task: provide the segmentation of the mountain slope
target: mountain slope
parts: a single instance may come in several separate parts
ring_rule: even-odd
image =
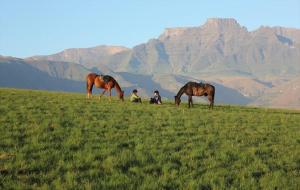
[[[35,60],[26,60],[10,57],[0,57],[0,87],[11,87],[35,89],[58,90],[80,92],[85,92],[85,77],[88,73],[93,71],[86,68],[80,65],[73,63],[42,60],[41,61]],[[158,75],[143,75],[130,73],[109,71],[109,74],[116,78],[127,96],[129,95],[134,88],[138,88],[140,96],[147,97],[152,96],[154,90],[159,90],[163,97],[172,98],[181,86],[185,83],[190,80],[196,81],[198,79],[189,78],[184,76],[178,77],[171,75],[166,75],[162,77]],[[226,87],[219,84],[215,84],[220,91],[216,96],[216,103],[237,104],[245,104],[249,102],[249,100],[237,91]],[[169,77],[171,80],[167,88],[163,77]],[[98,95],[101,90],[94,87],[94,95]],[[179,88],[168,88],[174,85]]]
[[[254,102],[251,103],[251,105],[258,105],[272,107],[294,108],[300,108],[300,77],[297,77],[297,78],[270,89],[266,91],[265,92],[262,96],[257,98]]]
[[[182,74],[194,74],[205,73],[231,76],[232,74],[240,76],[250,75],[254,77],[265,78],[275,76],[296,76],[300,71],[300,38],[300,30],[280,27],[263,27],[251,32],[248,31],[233,19],[223,19],[213,18],[208,20],[203,26],[195,27],[171,28],[167,29],[156,39],[151,39],[146,43],[138,45],[131,49],[120,47],[99,46],[95,48],[77,49],[70,49],[54,55],[34,57],[31,59],[62,61],[73,62],[84,65],[89,68],[95,67],[99,68],[105,66],[115,71],[124,72],[133,72],[143,74],[163,73]]]
[[[124,47],[118,46],[95,46],[97,47],[87,48],[77,48],[67,49],[61,52],[52,55],[46,56],[35,56],[27,58],[27,60],[36,60],[34,61],[47,60],[53,61],[70,62],[77,63],[89,68],[97,67],[107,65],[111,57],[117,54],[124,53],[130,51],[129,49]]]
[[[34,56],[21,61],[55,78],[70,79],[76,81],[84,81],[87,72],[95,72],[112,75],[125,87],[128,94],[134,88],[138,88],[142,96],[151,96],[154,89],[159,89],[165,97],[173,98],[173,96],[184,83],[190,80],[195,81],[207,81],[216,85],[219,89],[217,96],[218,101],[224,103],[250,104],[270,106],[274,105],[291,107],[291,103],[282,98],[267,94],[279,94],[283,84],[288,84],[300,76],[300,29],[263,26],[254,31],[249,31],[233,19],[227,19],[211,18],[201,26],[189,27],[167,28],[159,37],[138,45],[131,49],[118,46],[99,46],[91,48],[78,48],[68,49],[53,55],[43,56]]]
[[[191,74],[195,73],[199,74],[212,73],[220,75],[251,75],[255,77],[284,76],[288,75],[295,76],[300,72],[300,65],[299,61],[300,53],[300,30],[280,27],[263,27],[251,32],[248,31],[233,19],[223,19],[213,18],[208,20],[204,25],[197,27],[171,28],[167,29],[156,39],[151,39],[146,43],[138,45],[131,49],[122,47],[108,46],[98,46],[94,48],[78,49],[69,49],[57,54],[46,56],[32,57],[29,59],[74,62],[85,66],[91,68],[95,67],[99,69],[105,66],[115,71],[122,72],[136,72],[142,74],[163,73],[184,74],[188,73]]]
[[[22,59],[10,58],[0,57],[0,87],[14,87],[18,88],[37,89],[53,90],[60,91],[70,91],[85,92],[85,87],[84,82],[65,79],[61,78],[57,78],[49,75],[49,74],[38,69],[28,64]]]
[[[207,74],[227,75],[231,76],[233,74],[240,76],[248,75],[260,78],[265,78],[275,76],[296,76],[300,71],[300,48],[298,39],[296,34],[300,35],[300,30],[295,30],[292,36],[287,32],[278,32],[278,28],[262,27],[255,31],[249,33],[245,28],[240,26],[234,19],[209,19],[204,25],[199,27],[167,29],[158,39],[153,39],[146,43],[137,46],[132,49],[132,54],[130,59],[126,64],[114,70],[121,71],[144,73],[167,73],[192,75]]]

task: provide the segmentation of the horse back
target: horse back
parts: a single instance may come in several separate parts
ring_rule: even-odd
[[[114,87],[115,83],[115,82],[114,78],[108,75],[102,75],[92,74],[91,77],[93,80],[96,87],[99,88],[109,89]]]
[[[94,82],[95,80],[99,75],[95,73],[90,73],[86,76],[86,80],[89,81]]]

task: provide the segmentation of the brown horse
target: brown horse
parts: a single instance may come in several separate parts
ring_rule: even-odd
[[[192,96],[207,96],[210,103],[209,108],[213,108],[214,103],[215,87],[212,85],[205,83],[188,82],[181,88],[175,97],[175,103],[178,107],[181,101],[180,99],[184,92],[188,97],[188,103],[189,109],[192,105],[193,106]]]
[[[124,101],[124,91],[121,90],[121,88],[117,82],[114,78],[108,75],[99,75],[95,73],[91,73],[87,75],[86,79],[87,83],[86,82],[87,92],[87,98],[90,98],[92,93],[92,91],[94,84],[97,88],[101,88],[105,90],[101,93],[99,98],[101,98],[107,90],[108,92],[109,90],[109,100],[111,100],[111,89],[114,88],[118,94],[120,99],[123,101]]]

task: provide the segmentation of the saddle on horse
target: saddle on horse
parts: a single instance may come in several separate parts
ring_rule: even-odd
[[[205,85],[206,84],[201,82],[199,83],[198,83],[201,88],[202,86],[202,89]]]
[[[112,78],[108,75],[99,75],[101,79],[102,77],[102,80],[105,82],[103,83],[108,83],[111,79]]]

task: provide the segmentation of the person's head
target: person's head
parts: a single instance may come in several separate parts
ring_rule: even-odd
[[[121,91],[119,95],[119,97],[123,102],[124,100],[124,91]]]
[[[137,94],[138,90],[137,92],[137,89],[134,89],[132,92],[132,93]]]
[[[181,102],[180,98],[176,96],[174,97],[175,99],[175,105],[179,106]]]

